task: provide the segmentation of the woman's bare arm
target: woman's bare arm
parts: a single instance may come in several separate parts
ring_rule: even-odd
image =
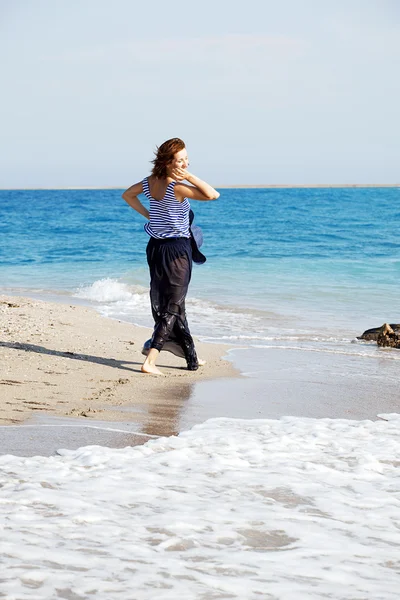
[[[181,200],[186,197],[191,199],[205,201],[209,201],[218,199],[220,195],[214,188],[194,175],[183,169],[178,168],[174,170],[173,175],[177,177],[178,182],[175,187],[175,193],[178,199]],[[183,178],[184,179],[193,185],[189,185],[182,183]]]
[[[143,192],[143,186],[142,181],[133,185],[125,191],[122,195],[122,197],[127,203],[132,208],[147,219],[150,218],[148,209],[141,203],[137,196]]]

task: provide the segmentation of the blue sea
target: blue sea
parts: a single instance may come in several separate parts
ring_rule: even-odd
[[[179,436],[159,437],[141,446],[118,449],[96,446],[59,450],[57,456],[0,456],[0,528],[7,532],[2,542],[5,570],[0,582],[0,595],[13,600],[52,598],[126,600],[231,598],[238,600],[398,599],[400,486],[398,474],[400,446],[398,396],[399,351],[356,340],[364,329],[400,320],[398,304],[400,265],[400,190],[396,188],[222,189],[219,201],[193,204],[195,223],[203,228],[206,265],[195,266],[186,306],[192,332],[203,340],[227,343],[235,349],[228,354],[246,376],[196,384],[186,400],[176,401]],[[124,203],[119,190],[0,191],[0,293],[90,305],[108,317],[151,326],[144,220]]]
[[[205,339],[262,345],[266,342],[296,340],[315,342],[352,337],[370,327],[400,320],[398,309],[398,284],[400,272],[400,188],[300,188],[296,189],[222,189],[219,200],[205,203],[192,201],[196,224],[202,227],[204,235],[203,250],[208,259],[205,265],[195,266],[187,303],[188,318],[193,333]],[[148,238],[143,229],[144,219],[122,201],[121,190],[0,191],[0,230],[3,242],[0,248],[0,291],[57,298],[90,303],[107,315],[146,325],[151,325],[148,297],[149,280],[145,254]]]

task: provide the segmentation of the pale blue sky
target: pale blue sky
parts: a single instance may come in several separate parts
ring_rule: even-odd
[[[193,172],[213,184],[372,183],[398,183],[400,179],[400,1],[394,0],[202,0],[185,2],[117,0],[0,0],[1,106],[0,149],[0,187],[127,186],[148,174],[155,146],[170,137],[179,136],[186,142]]]

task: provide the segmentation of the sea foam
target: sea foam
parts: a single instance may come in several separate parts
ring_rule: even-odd
[[[114,302],[130,300],[134,294],[127,284],[111,278],[106,278],[95,281],[92,285],[82,286],[73,294],[78,298],[90,300],[96,302]],[[143,287],[140,291],[141,293],[146,291]]]
[[[96,309],[104,316],[128,321],[139,325],[153,326],[150,306],[149,289],[137,284],[131,285],[115,279],[107,278],[96,281],[88,286],[82,286],[74,292],[74,296],[80,299],[88,300],[95,304]],[[225,335],[234,333],[238,336],[243,332],[251,331],[255,334],[264,328],[263,320],[271,318],[271,315],[265,312],[264,318],[259,315],[260,311],[242,310],[237,308],[226,306],[204,299],[189,296],[186,301],[187,313],[191,329],[194,334],[205,337],[211,337],[217,332],[219,340]]]
[[[1,479],[0,496],[0,520],[4,571],[0,580],[0,594],[10,600],[62,598],[110,600],[197,599],[231,598],[241,600],[323,600],[397,599],[400,543],[399,415],[382,415],[381,421],[358,421],[285,417],[280,420],[252,420],[212,419],[176,437],[155,439],[142,446],[117,450],[94,446],[60,452],[60,456],[24,458],[0,456]]]

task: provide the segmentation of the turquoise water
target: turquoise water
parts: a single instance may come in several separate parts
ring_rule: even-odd
[[[206,203],[192,202],[196,223],[202,227],[205,241],[203,249],[209,261],[203,266],[195,267],[188,302],[189,321],[194,332],[205,337],[240,339],[247,337],[266,339],[278,336],[314,334],[319,331],[339,336],[350,329],[354,332],[388,321],[400,321],[397,307],[398,281],[400,272],[399,209],[400,192],[398,188],[302,189],[222,189],[219,201]],[[0,251],[0,275],[2,291],[63,295],[94,304],[106,314],[151,325],[148,303],[148,274],[145,259],[145,249],[148,238],[143,229],[144,220],[121,200],[121,190],[70,190],[24,191],[0,191],[0,230],[3,242]]]

